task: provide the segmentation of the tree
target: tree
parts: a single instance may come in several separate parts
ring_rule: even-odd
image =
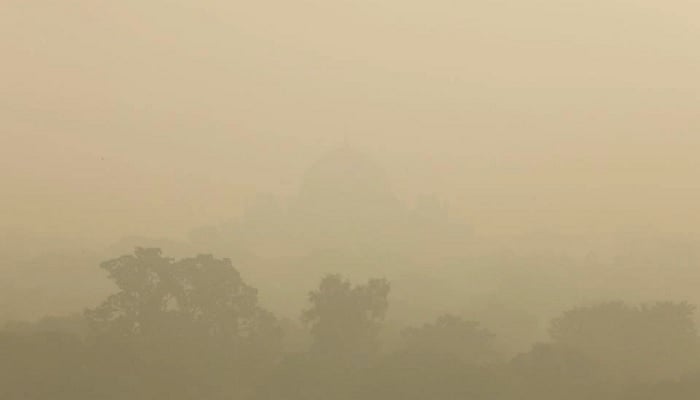
[[[177,261],[163,256],[160,250],[136,248],[136,253],[105,262],[102,266],[119,288],[118,292],[110,296],[99,306],[85,313],[95,341],[91,353],[96,360],[95,379],[103,379],[99,387],[107,391],[122,392],[129,389],[129,398],[216,399],[240,396],[258,384],[264,372],[277,357],[281,349],[281,330],[274,316],[259,306],[256,289],[246,284],[228,259],[217,259],[210,255],[202,255]],[[117,375],[124,378],[117,380],[104,378]],[[133,379],[139,384],[128,384]]]
[[[513,398],[561,399],[563,398],[575,400],[594,399],[606,399],[605,393],[609,391],[607,379],[596,362],[585,357],[576,350],[560,345],[549,343],[537,343],[526,353],[519,354],[509,364],[509,369],[511,373],[511,389]]]
[[[338,275],[329,275],[322,279],[318,289],[309,293],[309,299],[311,306],[302,313],[302,321],[310,326],[313,339],[312,350],[322,354],[347,355],[369,355],[378,349],[378,334],[388,306],[388,295],[390,291],[390,284],[384,279],[371,279],[366,284],[353,286],[351,282]]]
[[[498,357],[494,344],[494,335],[487,330],[480,327],[478,322],[468,321],[458,316],[448,314],[438,317],[434,323],[427,323],[417,328],[407,328],[403,333],[405,341],[405,351],[418,354],[455,357],[461,361],[473,364],[482,364],[495,361]]]
[[[138,335],[146,336],[154,331],[155,327],[163,325],[163,321],[168,314],[175,315],[167,309],[175,291],[173,279],[172,259],[163,257],[159,249],[149,249],[137,248],[134,255],[128,255],[101,263],[101,268],[108,272],[108,277],[119,287],[119,292],[109,296],[103,303],[94,309],[86,310],[85,314],[90,326],[96,333],[116,337],[130,337]]]
[[[134,255],[128,255],[102,263],[101,267],[107,271],[120,290],[106,299],[100,306],[85,312],[91,327],[95,332],[123,337],[166,335],[196,335],[228,339],[236,341],[247,341],[279,331],[274,317],[258,305],[257,290],[246,284],[228,259],[217,259],[210,255],[202,255],[177,261],[164,257],[159,249],[149,249],[137,248]]]
[[[633,306],[620,302],[611,302],[592,306],[573,308],[552,321],[550,332],[554,344],[564,346],[575,350],[585,357],[596,361],[611,375],[620,379],[647,380],[659,380],[676,378],[689,371],[695,361],[698,349],[698,338],[693,319],[694,306],[687,303],[676,303],[666,302],[649,305]]]

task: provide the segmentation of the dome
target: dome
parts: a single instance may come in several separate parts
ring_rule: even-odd
[[[319,211],[323,210],[353,213],[375,209],[398,208],[398,202],[382,169],[367,154],[347,146],[332,151],[328,153],[311,166],[304,176],[299,195],[300,206],[304,208],[311,207]]]
[[[294,209],[295,227],[299,235],[318,245],[329,246],[347,246],[351,243],[371,243],[385,240],[390,231],[395,231],[396,223],[400,220],[401,206],[391,189],[384,173],[371,157],[353,148],[344,147],[330,152],[313,164],[305,174]]]

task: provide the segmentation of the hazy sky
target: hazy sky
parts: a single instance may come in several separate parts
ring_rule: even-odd
[[[0,184],[0,224],[62,234],[74,232],[108,238],[129,234],[180,235],[189,228],[235,216],[257,191],[293,193],[305,167],[326,151],[346,141],[371,153],[387,170],[397,190],[408,201],[418,193],[436,193],[481,230],[522,230],[606,231],[649,224],[665,230],[693,231],[700,223],[700,50],[699,4],[689,0],[498,1],[412,0],[259,0],[247,2],[210,0],[4,0],[0,9]]]

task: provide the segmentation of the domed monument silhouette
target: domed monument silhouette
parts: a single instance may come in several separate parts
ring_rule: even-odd
[[[228,224],[195,231],[200,248],[215,248],[228,256],[233,248],[240,267],[265,292],[276,293],[277,309],[294,312],[302,306],[307,297],[297,295],[296,288],[314,286],[318,276],[338,272],[352,273],[359,279],[376,275],[377,270],[387,276],[399,277],[413,274],[422,278],[414,281],[423,284],[425,271],[433,271],[441,262],[461,253],[464,246],[465,231],[450,218],[444,205],[436,195],[421,195],[412,207],[407,207],[392,190],[391,183],[381,166],[367,153],[354,147],[345,145],[331,150],[312,163],[303,175],[297,192],[286,198],[261,193],[242,216]],[[396,291],[395,298],[400,301],[402,294]],[[403,300],[410,303],[410,295],[406,294]],[[406,291],[410,287],[402,283]]]
[[[393,192],[384,172],[370,156],[354,147],[344,146],[329,152],[312,165],[305,174],[298,195],[291,208],[298,231],[311,240],[326,242],[337,240],[356,241],[375,240],[396,223],[402,211],[401,204]]]
[[[377,212],[395,211],[399,206],[399,202],[392,191],[383,170],[366,154],[356,149],[346,146],[329,152],[311,166],[305,174],[300,190],[298,199],[299,205],[305,212],[318,215],[328,213],[332,216],[341,217],[343,213],[350,213],[351,216],[363,218],[367,216],[375,217]]]

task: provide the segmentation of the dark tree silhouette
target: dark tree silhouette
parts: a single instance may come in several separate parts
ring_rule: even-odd
[[[668,302],[637,306],[631,306],[621,302],[611,302],[593,306],[573,308],[551,322],[550,334],[555,344],[574,349],[587,358],[595,360],[613,376],[620,379],[645,380],[656,380],[677,378],[693,367],[696,362],[698,349],[698,339],[693,319],[694,306],[686,303],[674,303]]]
[[[378,348],[378,336],[381,325],[388,307],[388,297],[390,290],[390,284],[384,279],[370,279],[366,284],[353,286],[350,282],[339,275],[330,275],[323,278],[318,289],[309,293],[309,299],[311,306],[302,313],[302,320],[311,327],[311,333],[313,337],[313,350],[323,354],[348,355],[366,355],[374,353]]]
[[[119,288],[118,292],[110,296],[97,308],[85,311],[95,344],[92,353],[96,360],[95,377],[105,396],[111,393],[126,393],[123,398],[217,399],[241,397],[252,390],[281,351],[281,330],[274,316],[258,305],[257,290],[246,284],[228,259],[217,259],[208,254],[176,261],[163,256],[160,250],[137,248],[134,254],[107,261],[102,266]],[[99,364],[98,359],[110,360],[105,365]],[[111,376],[122,376],[120,380],[106,379]],[[139,384],[127,383],[134,380]]]
[[[427,323],[420,327],[406,329],[403,333],[405,340],[405,351],[412,353],[439,356],[446,356],[455,357],[466,363],[479,364],[493,362],[498,359],[498,354],[493,341],[495,337],[491,332],[480,327],[478,322],[465,320],[461,317],[449,314],[445,314],[437,318],[434,323]]]
[[[175,287],[173,277],[172,259],[163,257],[159,249],[149,249],[137,248],[134,255],[128,255],[101,263],[101,267],[108,272],[108,277],[119,287],[119,292],[110,296],[100,305],[96,309],[86,310],[85,314],[91,328],[98,333],[121,337],[130,337],[136,335],[148,335],[157,326],[162,326],[166,316],[176,314],[168,309],[169,302],[174,299]]]
[[[109,297],[97,308],[85,311],[90,327],[97,333],[122,337],[138,336],[147,337],[156,335],[165,336],[174,334],[224,338],[236,341],[249,341],[264,336],[271,339],[280,332],[273,316],[258,305],[257,290],[246,284],[228,259],[217,259],[209,254],[175,261],[162,255],[160,250],[137,248],[134,255],[129,255],[105,262],[101,265],[121,290]]]
[[[139,248],[133,253],[101,264],[119,289],[96,308],[86,311],[84,319],[73,316],[7,324],[0,334],[0,399],[23,400],[131,399],[213,400],[406,399],[527,399],[552,400],[697,399],[699,390],[698,338],[693,319],[694,306],[684,303],[662,303],[634,306],[619,302],[573,308],[551,322],[551,342],[538,344],[507,362],[496,348],[495,336],[475,322],[447,313],[426,324],[404,330],[403,346],[392,352],[379,352],[379,332],[388,308],[389,282],[377,278],[356,286],[340,275],[325,276],[317,289],[309,292],[309,305],[301,319],[310,327],[312,343],[310,351],[282,353],[280,323],[258,304],[257,290],[247,284],[229,260],[206,255],[176,260],[164,256],[160,250]]]
[[[608,399],[605,395],[608,388],[606,386],[607,376],[603,374],[597,362],[585,357],[579,351],[564,346],[548,343],[539,343],[534,345],[530,351],[519,355],[512,359],[508,366],[512,376],[511,389],[511,398],[556,399],[564,398],[573,400],[602,399]]]

